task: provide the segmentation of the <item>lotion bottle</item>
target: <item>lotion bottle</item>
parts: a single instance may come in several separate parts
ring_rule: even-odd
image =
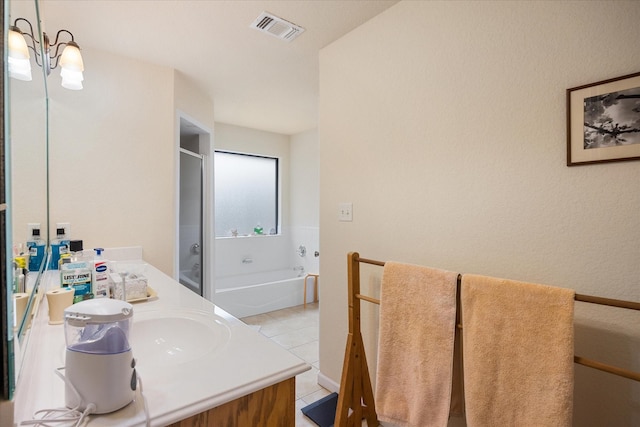
[[[92,275],[92,285],[93,293],[95,298],[111,298],[111,290],[113,283],[110,274],[107,260],[103,259],[102,254],[104,250],[103,248],[94,248],[95,253],[93,262]]]

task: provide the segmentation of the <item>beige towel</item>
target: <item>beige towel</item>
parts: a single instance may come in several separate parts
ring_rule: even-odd
[[[465,402],[468,427],[495,426],[522,426],[551,427],[572,426],[573,389],[573,322],[574,290],[473,275],[463,275],[461,292]]]
[[[456,306],[456,291],[457,273],[392,262],[387,262],[384,267],[381,288],[380,323],[375,401],[379,421],[391,422],[399,426],[447,426],[451,398]]]

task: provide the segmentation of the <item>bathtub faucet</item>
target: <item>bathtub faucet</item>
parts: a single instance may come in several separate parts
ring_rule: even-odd
[[[199,255],[200,253],[200,247],[199,243],[195,243],[190,246],[190,253],[194,255]]]
[[[298,272],[298,277],[300,277],[304,275],[304,266],[295,266],[293,269],[293,270]]]
[[[253,262],[253,260],[254,259],[246,257],[248,258],[243,258],[242,263],[245,264],[249,264]]]

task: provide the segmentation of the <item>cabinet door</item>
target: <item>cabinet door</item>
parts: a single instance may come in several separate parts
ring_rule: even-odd
[[[268,387],[191,417],[170,425],[169,427],[244,427],[248,426],[257,427],[290,427],[295,425],[295,378],[291,378],[269,387]]]

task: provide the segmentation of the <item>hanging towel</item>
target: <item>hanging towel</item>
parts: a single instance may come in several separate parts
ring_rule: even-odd
[[[464,275],[462,279],[461,295],[463,335],[464,386],[467,427],[500,426],[519,426],[554,427],[571,426],[573,401],[573,355],[574,351],[573,314],[575,292],[573,290],[474,275]]]
[[[375,404],[379,420],[393,423],[398,426],[434,427],[447,426],[451,399],[454,343],[456,316],[456,295],[457,273],[406,264],[387,262],[384,267],[381,285],[379,339]]]

